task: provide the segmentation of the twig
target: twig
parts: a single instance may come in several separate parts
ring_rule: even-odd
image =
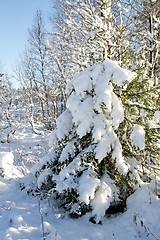
[[[160,239],[156,237],[150,229],[151,228],[147,227],[140,217],[139,214],[134,213],[133,219],[133,223],[137,226],[137,216],[140,222],[141,227],[144,227],[145,231],[149,233],[147,234],[151,234],[156,240],[158,240]]]
[[[42,236],[42,239],[45,240],[46,240],[45,233],[44,220],[44,219],[41,209],[41,201],[39,197],[38,200],[38,210],[41,220]]]

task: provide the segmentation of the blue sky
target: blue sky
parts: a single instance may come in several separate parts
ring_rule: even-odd
[[[28,29],[32,27],[34,18],[36,13],[36,10],[41,9],[46,16],[51,12],[51,2],[48,0],[0,0],[0,62],[3,67],[3,71],[6,71],[9,75],[12,74],[12,69],[19,57],[19,56],[23,51],[27,43],[28,33]],[[47,17],[46,19],[46,25],[47,23]]]

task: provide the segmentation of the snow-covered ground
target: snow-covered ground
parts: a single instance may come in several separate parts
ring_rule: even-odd
[[[8,143],[1,143],[0,148],[0,162],[5,161],[9,164],[1,164],[0,166],[5,168],[4,177],[0,177],[0,240],[84,240],[135,240],[139,239],[144,240],[160,240],[160,200],[154,192],[157,187],[154,183],[149,184],[145,184],[130,197],[127,202],[127,211],[122,214],[108,218],[104,218],[102,224],[94,224],[88,221],[88,216],[86,215],[78,219],[71,219],[63,213],[57,210],[53,203],[47,200],[40,201],[39,199],[26,193],[25,188],[22,192],[20,188],[20,183],[24,182],[26,183],[31,181],[30,169],[33,163],[47,151],[48,132],[44,132],[44,136],[34,135],[29,127],[19,127],[16,131],[12,140]],[[27,172],[27,176],[23,175]]]

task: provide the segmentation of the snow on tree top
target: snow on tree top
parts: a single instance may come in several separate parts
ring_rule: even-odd
[[[124,114],[121,101],[116,95],[113,91],[113,83],[119,86],[125,85],[125,84],[130,82],[133,76],[133,75],[130,71],[123,69],[115,62],[108,59],[101,64],[96,65],[88,68],[83,71],[74,77],[67,85],[67,90],[70,94],[66,104],[67,110],[58,118],[57,123],[57,128],[53,132],[50,137],[49,146],[53,146],[57,141],[64,139],[75,125],[78,136],[82,137],[94,127],[93,136],[95,141],[100,140],[104,134],[105,131],[102,126],[107,124],[108,126],[110,125],[116,130],[124,118]],[[99,121],[97,121],[97,116],[96,112],[101,115],[98,115]],[[107,118],[108,123],[105,122]]]
[[[131,81],[133,77],[133,73],[128,70],[124,69],[119,66],[117,62],[107,59],[102,64],[98,64],[94,66],[88,68],[84,70],[77,75],[68,83],[67,88],[68,92],[70,93],[73,89],[75,90],[77,95],[81,95],[82,97],[84,96],[86,91],[89,92],[92,90],[93,86],[100,85],[102,84],[103,87],[106,87],[110,81],[114,83],[119,86],[121,86]]]

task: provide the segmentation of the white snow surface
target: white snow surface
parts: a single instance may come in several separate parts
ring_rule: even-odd
[[[79,186],[79,198],[81,202],[85,202],[88,205],[90,203],[90,199],[94,199],[95,191],[96,190],[99,185],[100,187],[100,180],[96,178],[92,177],[88,174],[88,171],[86,175],[85,172],[82,176],[84,177],[80,179]]]
[[[132,195],[128,198],[127,205],[127,211],[121,214],[109,218],[103,217],[101,225],[92,223],[88,221],[90,213],[78,219],[70,219],[67,215],[56,208],[56,204],[54,202],[46,200],[41,201],[36,197],[27,194],[26,190],[20,191],[20,184],[24,183],[27,186],[33,182],[34,180],[30,172],[30,159],[36,159],[43,155],[42,149],[46,149],[48,153],[47,145],[48,133],[45,133],[44,136],[40,136],[33,134],[29,128],[24,127],[17,130],[11,143],[5,143],[0,145],[0,153],[5,153],[10,152],[10,158],[13,153],[14,159],[14,167],[12,170],[12,176],[4,178],[0,177],[0,240],[74,240],[122,240],[126,239],[133,240],[160,240],[160,199],[156,194],[156,192],[160,191],[160,179],[157,175],[157,184],[154,181],[149,184],[141,184],[141,187]],[[97,212],[102,212],[112,197],[110,190],[112,183],[104,178],[99,190],[100,194],[93,202],[97,208],[103,208]],[[27,168],[28,175],[25,176],[18,174],[20,165],[19,160],[20,156],[24,158],[20,160],[20,162],[24,161]],[[98,186],[100,183],[92,181],[93,186]],[[102,217],[101,216],[97,216],[97,220]],[[87,196],[80,196],[85,198]],[[92,198],[92,192],[90,194]],[[81,184],[84,185],[83,181]],[[4,160],[7,155],[5,155]],[[105,184],[106,181],[108,185]]]
[[[156,119],[157,123],[160,122],[160,111],[157,110],[154,114],[154,115]]]
[[[91,203],[91,204],[93,208],[94,209],[92,213],[94,216],[94,214],[96,215],[96,219],[97,223],[102,219],[105,214],[106,209],[108,209],[110,205],[110,204],[113,200],[112,190],[108,184],[106,184],[103,180],[100,185],[100,187],[96,193],[96,195]]]
[[[53,147],[54,144],[56,147],[57,141],[57,140],[61,140],[64,139],[64,138],[71,130],[73,126],[72,121],[72,117],[70,111],[67,110],[65,111],[61,114],[57,120],[56,124],[57,126],[57,128],[51,133],[50,138],[48,143],[49,147]]]
[[[136,124],[135,124],[132,129],[131,138],[131,140],[133,145],[141,150],[143,150],[145,147],[145,132],[143,126]]]
[[[12,152],[0,152],[0,172],[6,177],[11,177],[12,175],[12,171],[14,159],[14,156]]]
[[[71,219],[64,214],[56,209],[54,205],[49,206],[47,201],[39,201],[36,197],[28,196],[25,191],[20,191],[19,186],[11,179],[4,179],[0,178],[0,239],[5,240],[40,240],[44,239],[49,240],[49,239],[62,240],[98,240],[116,240],[114,239],[122,240],[126,239],[135,240],[160,240],[160,199],[153,193],[153,184],[145,184],[130,197],[127,202],[127,210],[125,213],[109,218],[104,218],[101,225],[95,225],[88,221],[88,217],[87,215],[75,220]],[[110,188],[103,183],[100,189],[101,193],[95,201],[102,202],[103,205],[98,204],[100,208],[106,207],[107,201],[104,194],[105,192],[110,193],[109,189]],[[109,194],[107,198],[112,198]],[[44,227],[42,229],[42,222]],[[42,221],[42,215],[43,216],[43,223]],[[97,216],[97,222],[99,217]]]

